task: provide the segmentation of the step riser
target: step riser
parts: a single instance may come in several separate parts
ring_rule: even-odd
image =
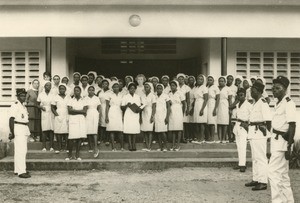
[[[128,153],[128,152],[103,153],[100,152],[98,159],[139,159],[160,158],[162,159],[167,158],[237,158],[238,154],[235,152],[199,152],[201,153],[195,152],[168,152],[164,153],[150,152],[137,152],[139,153],[132,152]],[[61,153],[57,154],[48,152],[50,153],[31,153],[27,154],[27,158],[30,159],[63,159],[67,157],[67,153]],[[80,153],[80,157],[84,159],[92,159],[93,157],[93,153],[84,152]],[[247,156],[249,157],[251,156],[250,152],[248,152]],[[73,152],[74,156],[75,152]]]
[[[228,149],[236,149],[236,145],[234,144],[192,144],[188,143],[190,144],[181,144],[181,149]],[[42,144],[38,142],[36,143],[28,143],[28,150],[41,150],[42,148]],[[8,143],[6,150],[7,150],[7,155],[9,156],[13,155],[14,148],[14,144],[12,143]],[[97,146],[102,151],[111,151],[111,146],[107,146],[103,143]],[[138,143],[136,147],[137,147],[138,150],[145,148],[145,145],[142,143]],[[152,147],[154,150],[159,148],[159,145],[157,144],[153,144]],[[82,146],[81,149],[84,150],[88,150],[88,146]],[[118,149],[120,149],[120,145],[118,144],[117,144],[114,146]],[[47,143],[47,151],[50,148],[49,143]],[[124,147],[126,149],[128,149],[128,144],[126,143]],[[55,142],[54,147],[56,149],[57,149],[57,145]],[[171,147],[171,145],[172,144],[168,143],[168,147]],[[250,146],[248,146],[248,149],[250,149]]]
[[[94,170],[92,169],[101,170],[116,170],[120,171],[125,170],[163,170],[171,168],[195,167],[214,167],[218,168],[225,167],[232,167],[237,165],[237,161],[227,162],[168,162],[164,161],[160,162],[108,162],[104,163],[94,162],[83,162],[73,161],[67,162],[48,162],[44,163],[36,162],[27,162],[27,171],[41,171],[64,170],[62,171],[70,170],[68,171],[77,170]],[[0,164],[0,171],[13,171],[14,167],[12,162],[7,163]],[[247,163],[247,167],[251,165]]]

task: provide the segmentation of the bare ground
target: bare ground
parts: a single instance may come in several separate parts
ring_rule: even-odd
[[[163,171],[64,171],[46,171],[32,172],[32,178],[28,179],[21,179],[9,172],[0,172],[0,201],[3,202],[100,202],[213,202],[217,203],[232,202],[270,202],[270,190],[256,192],[252,192],[250,188],[244,187],[244,183],[251,180],[251,168],[245,173],[240,173],[229,168],[182,168],[180,169],[171,169]],[[295,198],[295,202],[300,202],[300,170],[291,170],[290,175]]]

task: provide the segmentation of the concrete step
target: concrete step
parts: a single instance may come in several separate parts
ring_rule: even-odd
[[[182,143],[181,145],[181,149],[231,149],[236,149],[236,144],[234,143],[225,143],[227,144],[213,143],[210,144],[206,143],[202,144],[186,143],[187,144]],[[28,150],[41,150],[42,148],[42,143],[40,142],[29,142],[28,145]],[[14,148],[14,144],[14,142],[7,143],[7,155],[13,155]],[[103,143],[102,143],[97,147],[102,151],[111,151],[111,145],[107,146]],[[145,148],[145,144],[143,143],[137,143],[137,146],[136,146],[138,150]],[[159,146],[157,142],[156,144],[152,144],[152,149],[156,150],[160,147]],[[89,146],[82,146],[81,149],[83,150],[87,150]],[[117,143],[115,146],[116,146],[118,150],[121,146]],[[128,145],[126,142],[124,148],[128,150]],[[54,144],[54,148],[57,149],[57,143],[55,142]],[[47,142],[47,148],[49,151],[49,142]],[[172,146],[170,145],[172,144],[168,143],[168,147]],[[248,149],[250,149],[250,145],[248,145]]]
[[[70,161],[66,161],[62,159],[27,159],[27,171],[44,170],[94,170],[92,169],[99,170],[162,170],[170,168],[197,167],[232,167],[237,165],[237,158],[174,158],[160,159],[154,158],[156,159],[84,159],[81,161],[72,160]],[[13,157],[9,156],[11,157],[6,157],[0,160],[0,171],[12,171],[14,167],[13,161]],[[249,164],[250,160],[247,160]]]
[[[153,150],[149,152],[141,151],[131,152],[126,150],[124,151],[100,151],[98,159],[151,159],[155,158],[159,159],[174,158],[237,158],[237,151],[234,149],[185,149],[177,152],[173,151],[164,152]],[[27,159],[63,159],[67,157],[67,152],[61,152],[57,154],[53,152],[48,152],[50,151],[43,152],[40,150],[29,150],[27,154]],[[93,153],[90,153],[86,150],[81,150],[80,155],[81,158],[86,159],[93,158]],[[250,151],[248,151],[248,156],[250,156]],[[75,154],[75,152],[72,153]]]

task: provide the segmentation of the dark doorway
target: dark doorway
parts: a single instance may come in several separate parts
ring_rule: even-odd
[[[98,75],[103,75],[107,77],[115,76],[119,78],[123,78],[127,75],[135,76],[138,74],[142,73],[146,75],[146,77],[156,76],[160,77],[163,75],[168,75],[171,77],[176,76],[176,74],[182,72],[189,75],[196,75],[203,72],[199,66],[197,58],[192,58],[180,60],[163,60],[159,59],[149,60],[136,60],[132,59],[128,60],[124,59],[115,60],[92,59],[88,58],[76,57],[75,62],[75,70],[83,74],[84,74],[90,71],[96,71]]]

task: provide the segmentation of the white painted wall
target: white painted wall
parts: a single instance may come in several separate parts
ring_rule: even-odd
[[[94,6],[83,5],[71,6],[73,5],[23,6],[0,6],[0,21],[1,29],[0,36],[6,37],[10,36],[33,37],[31,36],[78,37],[119,37],[123,36],[140,37],[142,36],[147,37],[243,37],[247,38],[252,37],[288,37],[286,38],[300,37],[300,6],[286,6],[282,5],[274,6],[253,6],[233,5],[229,6],[223,5],[182,5],[178,6],[166,5],[156,5],[153,1],[153,5],[103,5],[99,4]],[[141,18],[141,24],[137,27],[131,27],[128,21],[131,14],[138,14]]]
[[[0,51],[40,51],[40,78],[42,78],[42,75],[45,70],[45,38],[0,38]],[[54,38],[52,42],[52,52],[53,50],[52,59],[52,75],[57,74],[64,76],[68,74],[68,69],[66,57],[66,38]],[[0,110],[0,139],[6,140],[9,132],[8,123],[9,108],[5,108],[1,107]],[[0,104],[9,104],[12,102],[0,102]]]

